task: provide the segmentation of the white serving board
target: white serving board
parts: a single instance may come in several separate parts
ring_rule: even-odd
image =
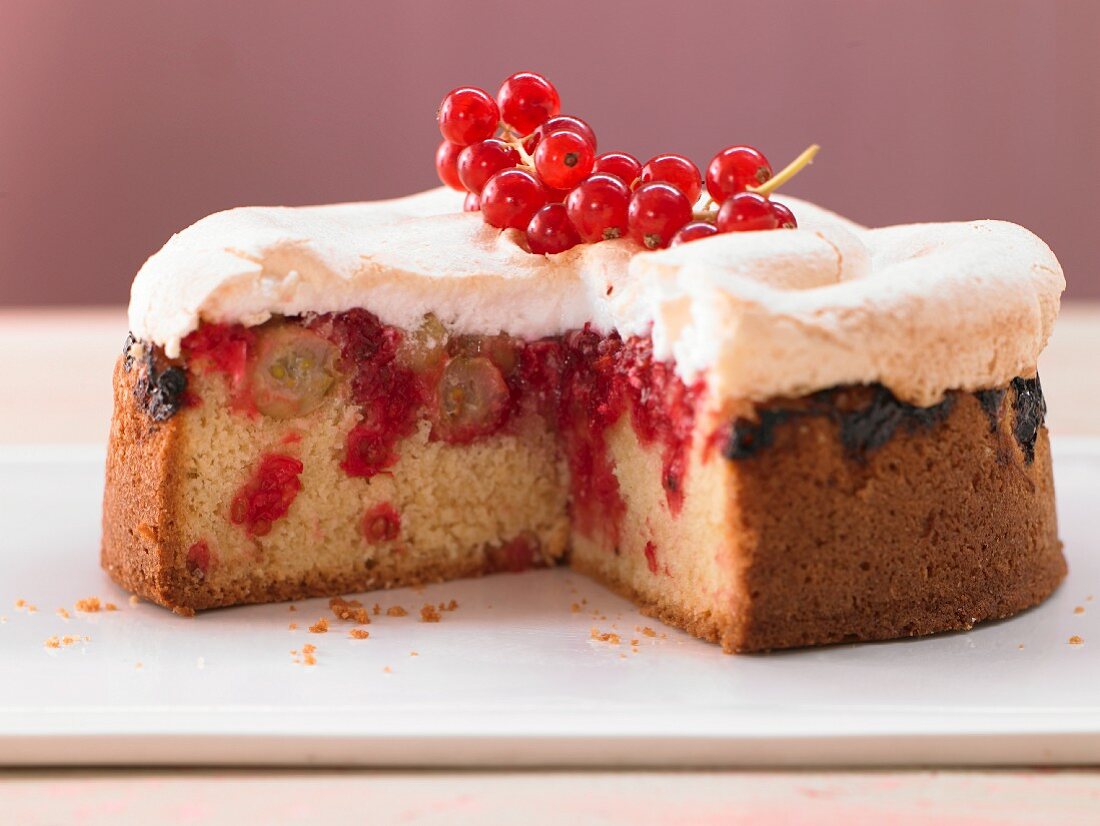
[[[667,766],[917,764],[1060,764],[1100,761],[1100,441],[1058,441],[1055,462],[1061,528],[1072,572],[1049,602],[1016,618],[937,638],[813,649],[758,656],[733,656],[637,614],[628,603],[566,569],[511,575],[364,596],[365,604],[402,605],[408,617],[374,616],[368,640],[350,640],[347,624],[333,621],[325,600],[227,609],[185,620],[146,602],[135,606],[98,568],[102,451],[89,448],[7,448],[0,450],[0,645],[0,764],[276,764],[486,766]],[[437,624],[419,622],[419,606],[456,599],[460,606]],[[75,601],[92,596],[118,604],[116,612],[77,613]],[[315,666],[294,664],[290,651],[316,644]],[[46,647],[46,638],[67,635],[90,639],[56,649]],[[591,628],[620,634],[621,645],[592,640]],[[331,619],[328,634],[310,634],[305,628],[324,615]],[[38,609],[16,608],[21,598]],[[634,630],[650,626],[656,638]]]

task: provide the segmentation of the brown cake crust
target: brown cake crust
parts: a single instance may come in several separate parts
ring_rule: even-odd
[[[178,484],[178,418],[157,422],[138,404],[135,390],[144,366],[120,356],[116,364],[113,377],[114,405],[107,456],[101,549],[101,565],[122,587],[183,614],[194,614],[194,607],[181,605],[178,598],[181,588],[173,562],[180,543],[171,503]]]
[[[992,417],[973,393],[954,393],[949,412],[939,422],[896,434],[875,450],[855,455],[844,448],[837,423],[823,416],[794,417],[777,428],[771,448],[734,463],[740,522],[736,529],[749,537],[745,584],[752,605],[736,650],[749,651],[858,640],[876,640],[968,629],[978,622],[1010,616],[1047,598],[1068,572],[1058,539],[1048,433],[1039,425],[1033,448],[1013,436],[1021,415],[1010,388]],[[855,392],[834,402],[841,406],[862,404]]]

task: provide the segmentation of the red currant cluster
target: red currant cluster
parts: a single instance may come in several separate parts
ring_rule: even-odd
[[[644,165],[624,151],[596,155],[597,141],[593,129],[581,118],[560,114],[560,98],[554,86],[538,73],[522,72],[505,79],[495,99],[481,88],[460,87],[447,94],[436,116],[443,139],[436,153],[436,168],[443,183],[466,193],[465,210],[481,212],[485,221],[495,227],[524,230],[531,253],[559,253],[577,245],[628,236],[651,250],[725,232],[796,227],[794,215],[782,204],[769,200],[769,195],[811,161],[818,147],[811,147],[776,176],[764,154],[749,146],[731,146],[718,153],[707,166],[705,185],[710,198],[697,210],[705,179],[690,159],[676,154],[659,154]]]

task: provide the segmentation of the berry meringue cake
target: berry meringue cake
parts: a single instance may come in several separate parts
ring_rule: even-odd
[[[797,230],[718,233],[654,252],[629,237],[577,245],[554,255],[533,255],[521,229],[497,229],[462,207],[462,195],[442,188],[399,200],[301,208],[243,208],[211,215],[172,238],[136,275],[129,309],[130,335],[114,374],[115,402],[107,466],[102,564],[121,585],[182,614],[222,606],[337,594],[566,563],[629,597],[652,616],[737,652],[928,634],[1011,615],[1048,597],[1066,573],[1056,527],[1050,454],[1036,361],[1051,332],[1064,282],[1057,259],[1039,239],[1016,225],[993,221],[865,228],[803,201],[785,199]]]

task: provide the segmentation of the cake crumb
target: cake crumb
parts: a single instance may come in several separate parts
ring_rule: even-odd
[[[359,600],[346,600],[338,596],[330,599],[329,606],[333,613],[338,619],[345,620],[349,620],[361,625],[370,623],[368,612]]]
[[[1084,606],[1079,605],[1074,608],[1074,614],[1082,614],[1086,611],[1085,610]]]
[[[298,629],[298,624],[293,622],[292,622],[288,625],[289,630],[293,631]]]
[[[79,600],[75,603],[75,608],[78,612],[93,613],[100,611],[101,607],[100,601],[98,597],[91,597]]]
[[[598,628],[592,627],[590,633],[590,637],[595,640],[603,642],[607,642],[614,645],[619,645],[621,640],[618,634],[611,632],[600,632]]]
[[[393,672],[392,668],[389,666],[385,666],[383,670],[384,673],[388,674],[392,674]]]
[[[1082,645],[1084,642],[1083,638],[1078,635],[1073,635],[1068,640],[1069,644],[1074,645]]]
[[[636,639],[632,639],[630,643],[632,647],[636,647],[640,644],[640,640]]]
[[[1021,642],[1018,646],[1018,649],[1023,650],[1025,647],[1026,646],[1022,643]]]
[[[641,628],[641,632],[644,636],[652,638],[657,636],[657,632],[649,626],[645,626]]]
[[[116,604],[109,602],[107,602],[104,607],[104,611],[113,612],[119,610]]]
[[[67,609],[63,608],[57,608],[56,614],[60,617],[64,619],[68,620],[71,616]]]
[[[134,667],[139,670],[143,668],[143,664],[141,661],[137,661],[139,662],[136,662]]]
[[[366,629],[356,628],[352,628],[349,633],[349,637],[354,639],[358,639],[360,640],[369,638],[369,633]]]
[[[380,613],[381,608],[379,603],[375,603],[372,608],[372,613],[377,617]]]
[[[313,644],[309,644],[304,645],[302,650],[303,662],[304,665],[311,666],[315,665],[317,661],[315,656],[316,648]]]
[[[324,618],[320,618],[318,621],[309,627],[310,633],[319,634],[325,633],[329,630],[328,621]]]
[[[408,615],[408,611],[401,606],[391,606],[386,611],[386,616],[397,617],[403,617]]]
[[[459,605],[458,601],[452,598],[449,602],[446,611],[454,611],[458,609]]]
[[[441,615],[434,605],[429,603],[423,606],[420,611],[421,622],[427,622],[436,623],[441,620]]]
[[[141,601],[139,596],[135,594],[131,594],[128,600],[130,606],[137,606]]]
[[[288,607],[288,611],[292,612],[296,612],[298,610],[296,605],[291,603]]]
[[[571,606],[571,613],[580,613],[582,609],[579,603],[574,602]]]
[[[1089,594],[1091,595],[1087,595],[1085,601],[1088,602],[1092,602],[1093,600],[1093,595]]]
[[[419,656],[418,652],[416,651],[411,651],[410,653],[410,657],[414,657]]]
[[[60,637],[56,636],[49,637],[45,642],[46,647],[57,649],[63,646],[68,647],[80,642],[85,642],[90,641],[90,637],[84,635],[83,637],[70,635],[65,635]]]
[[[33,613],[37,611],[36,606],[23,599],[18,599],[15,603],[15,608],[25,610],[29,613]]]

